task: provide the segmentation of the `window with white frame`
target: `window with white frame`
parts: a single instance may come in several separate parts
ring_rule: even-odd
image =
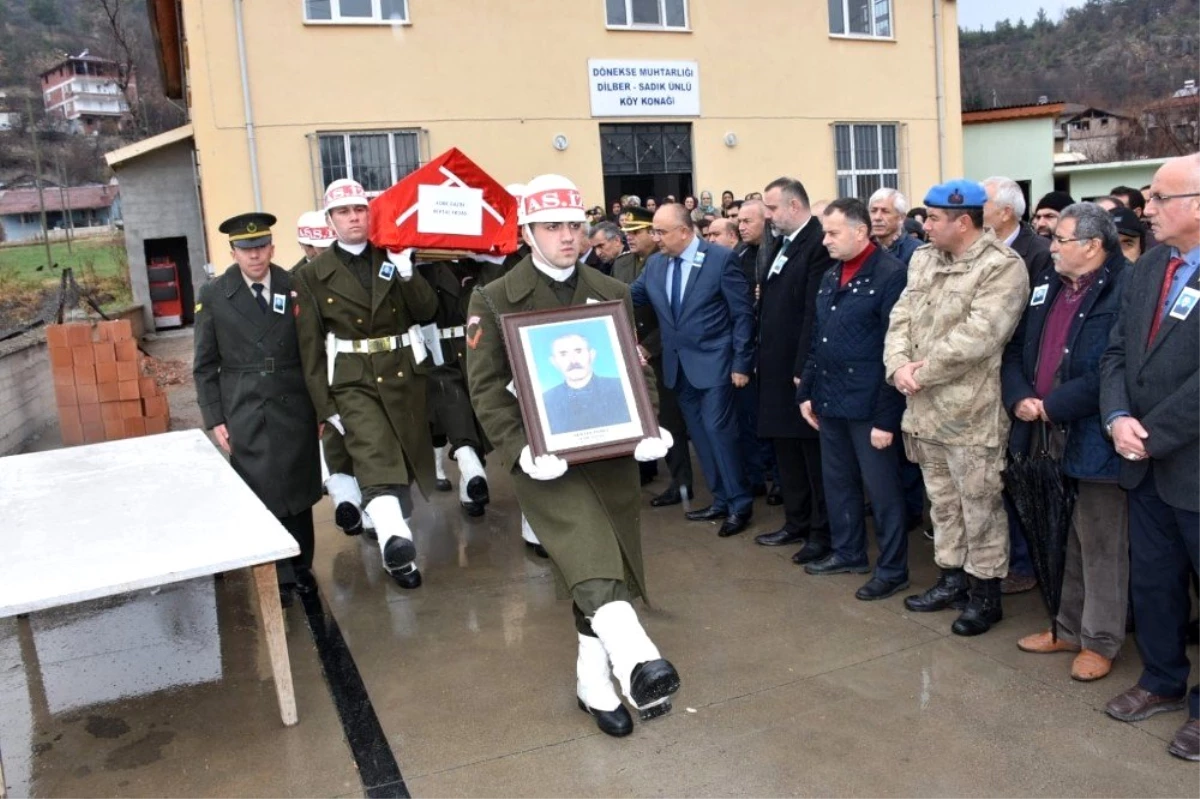
[[[407,0],[302,0],[304,7],[304,20],[309,23],[372,24],[392,24],[408,22]]]
[[[828,0],[830,35],[838,35],[885,38],[892,38],[892,0]]]
[[[882,187],[899,188],[899,165],[898,126],[894,124],[838,124],[834,125],[837,186],[839,198],[856,197],[865,201],[877,190]]]
[[[360,182],[368,193],[380,193],[420,167],[420,131],[416,130],[351,133],[322,133],[318,135],[318,143],[322,186],[327,186],[336,179],[350,178]]]
[[[645,29],[649,28],[686,30],[688,26],[688,17],[687,0],[606,0],[606,23],[609,28]]]

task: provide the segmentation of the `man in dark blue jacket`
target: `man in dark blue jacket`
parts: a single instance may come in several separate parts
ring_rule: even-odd
[[[1063,450],[1062,468],[1067,476],[1078,481],[1079,494],[1069,533],[1061,603],[1057,618],[1058,640],[1048,631],[1023,637],[1017,646],[1032,653],[1076,652],[1071,673],[1076,680],[1089,681],[1105,677],[1124,641],[1129,569],[1126,496],[1117,483],[1121,460],[1104,434],[1099,413],[1100,385],[1099,365],[1120,305],[1126,262],[1120,249],[1116,228],[1106,210],[1092,203],[1078,203],[1063,209],[1051,246],[1055,262],[1035,277],[1029,304],[1003,358],[1001,375],[1004,404],[1014,418],[1009,447],[1011,454],[1028,453],[1044,433],[1053,451]]]
[[[870,241],[871,222],[866,205],[850,197],[829,203],[823,214],[824,245],[837,264],[825,272],[817,297],[814,339],[796,394],[804,420],[820,432],[824,487],[829,514],[833,552],[804,568],[810,574],[869,573],[862,489],[864,482],[871,497],[880,553],[873,578],[855,593],[858,600],[880,600],[908,587],[906,509],[900,470],[899,433],[905,398],[885,380],[883,353],[890,313],[906,284],[906,265]]]
[[[740,456],[738,423],[734,410],[734,391],[747,385],[754,363],[754,314],[749,287],[739,259],[730,249],[698,240],[685,206],[674,203],[662,206],[655,215],[653,232],[659,241],[661,252],[651,256],[630,289],[634,306],[652,305],[660,323],[664,385],[675,391],[714,501],[710,507],[686,513],[694,521],[724,520],[719,534],[723,537],[743,532],[751,520],[753,499]]]

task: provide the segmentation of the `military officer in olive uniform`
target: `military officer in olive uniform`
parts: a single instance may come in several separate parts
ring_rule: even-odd
[[[661,337],[657,314],[650,305],[634,308],[634,319],[637,331],[639,349],[654,371],[659,404],[659,423],[670,432],[674,442],[664,459],[671,474],[671,484],[665,491],[649,500],[652,507],[664,507],[681,503],[684,495],[692,496],[693,473],[685,422],[674,393],[663,381]],[[631,250],[619,256],[613,263],[612,276],[628,285],[633,283],[641,273],[648,258],[659,249],[652,232],[654,213],[641,207],[631,206],[624,208],[619,218]]]
[[[490,498],[482,460],[485,449],[485,439],[475,416],[467,390],[464,361],[466,316],[470,293],[479,282],[479,264],[469,260],[443,260],[418,264],[418,270],[433,287],[438,299],[438,309],[436,319],[444,364],[431,366],[428,384],[429,389],[428,404],[433,443],[439,455],[443,448],[459,467],[459,501],[469,516],[482,516]]]
[[[502,278],[474,291],[469,304],[467,367],[470,392],[482,427],[494,446],[494,456],[511,476],[519,505],[548,552],[561,594],[572,597],[578,635],[577,696],[581,708],[595,716],[600,730],[616,737],[632,731],[632,719],[612,687],[612,676],[617,678],[624,694],[645,719],[666,713],[680,682],[676,669],[661,656],[641,625],[630,601],[644,593],[639,512],[639,483],[635,462],[662,458],[670,444],[669,432],[639,441],[633,458],[620,457],[570,466],[555,454],[532,456],[517,399],[510,390],[513,379],[502,334],[501,316],[508,313],[582,305],[590,301],[621,300],[633,318],[629,287],[595,270],[579,267],[579,231],[586,221],[581,195],[569,179],[548,174],[531,180],[520,203],[519,224],[532,253]],[[653,382],[648,366],[644,373],[651,387]]]
[[[352,536],[364,533],[373,541],[376,537],[373,522],[362,510],[362,498],[360,488],[353,474],[353,465],[346,449],[343,437],[334,425],[324,425],[321,437],[321,453],[325,466],[324,486],[334,506],[334,522],[345,535]],[[292,269],[294,276],[328,249],[337,239],[323,211],[306,211],[297,220],[297,240],[305,253]]]
[[[201,286],[195,310],[193,375],[205,428],[212,430],[220,447],[230,456],[231,465],[300,545],[300,556],[277,564],[281,595],[285,606],[291,603],[293,589],[306,593],[316,588],[311,572],[314,550],[313,506],[321,497],[317,417],[305,386],[295,326],[291,279],[288,271],[270,262],[274,252],[270,228],[277,220],[270,214],[246,213],[224,221],[218,229],[230,237],[234,262],[221,277]]]
[[[437,298],[429,284],[402,255],[389,253],[368,242],[369,208],[365,192],[359,183],[344,178],[330,184],[325,194],[326,215],[339,240],[296,276],[297,307],[296,326],[306,381],[319,417],[343,434],[368,514],[375,526],[384,567],[402,588],[417,588],[421,582],[409,521],[412,511],[411,485],[415,480],[423,492],[434,483],[433,452],[426,409],[426,374],[430,361],[417,327],[430,321],[437,311]]]

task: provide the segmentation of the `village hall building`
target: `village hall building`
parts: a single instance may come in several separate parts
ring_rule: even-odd
[[[502,183],[523,182],[545,171],[563,174],[578,183],[588,204],[608,207],[624,193],[661,197],[732,190],[739,199],[783,174],[803,180],[813,200],[852,195],[865,198],[880,186],[897,187],[918,200],[930,186],[963,171],[956,3],[949,0],[399,0],[147,0],[167,94],[186,103],[209,260],[222,269],[229,256],[216,225],[231,215],[258,207],[281,218],[277,261],[290,264],[300,252],[288,231],[300,213],[318,207],[324,184],[348,175],[378,193],[449,147],[458,147]]]

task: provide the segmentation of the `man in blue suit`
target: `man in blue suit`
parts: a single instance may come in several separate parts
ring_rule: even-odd
[[[725,520],[718,534],[724,538],[744,531],[751,520],[753,499],[739,453],[739,429],[734,407],[734,390],[747,385],[754,363],[754,314],[748,283],[738,259],[730,249],[699,240],[695,235],[687,209],[682,204],[666,204],[655,213],[653,233],[659,241],[660,252],[652,256],[631,289],[634,306],[651,305],[658,317],[661,334],[664,384],[675,391],[713,497],[710,507],[686,513],[691,521]]]

